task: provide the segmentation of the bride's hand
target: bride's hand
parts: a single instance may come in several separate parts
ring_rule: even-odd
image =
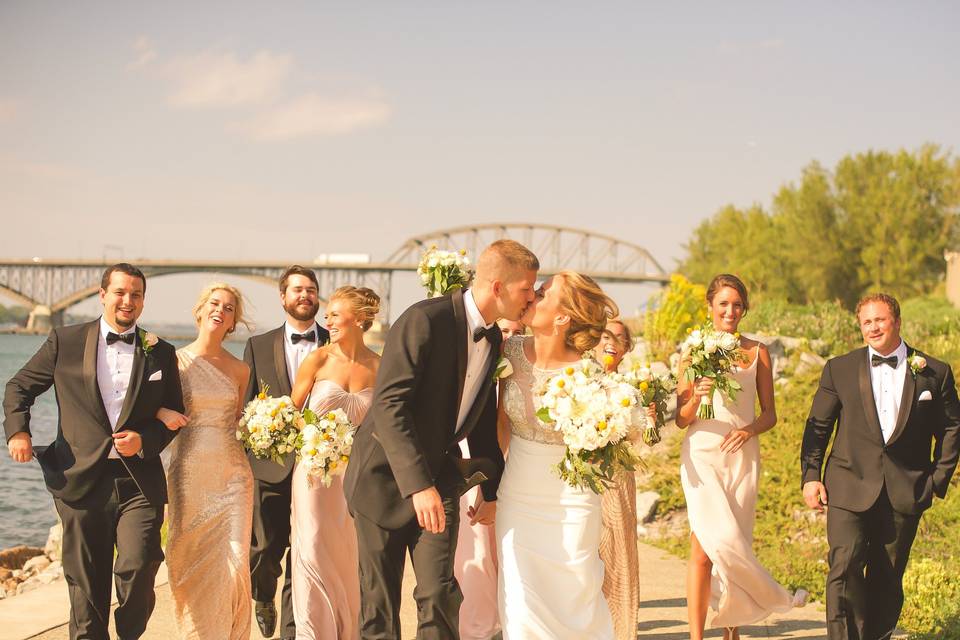
[[[468,507],[467,514],[470,519],[470,526],[477,524],[492,525],[495,523],[496,507],[496,502],[486,502],[483,498],[482,493],[478,492],[475,504]]]
[[[162,422],[168,430],[175,431],[186,425],[188,421],[188,417],[178,412],[162,407],[157,412],[155,417]]]

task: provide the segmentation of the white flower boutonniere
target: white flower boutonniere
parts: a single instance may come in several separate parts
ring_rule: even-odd
[[[159,339],[157,335],[153,333],[144,331],[142,329],[138,331],[139,335],[142,351],[143,349],[144,354],[149,354],[153,347],[158,343]]]
[[[927,367],[927,361],[922,355],[915,354],[908,359],[909,367],[914,378],[924,369]]]
[[[501,356],[498,362],[495,370],[494,379],[503,379],[513,374],[513,370],[512,365],[509,360],[502,356]]]

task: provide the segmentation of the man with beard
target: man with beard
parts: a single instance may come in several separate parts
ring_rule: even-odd
[[[264,637],[272,637],[278,620],[274,601],[283,558],[286,552],[285,577],[281,600],[280,638],[291,639],[296,635],[292,607],[290,554],[291,480],[295,454],[287,454],[283,465],[249,456],[255,480],[252,547],[250,555],[252,592],[257,623]],[[276,397],[290,394],[299,366],[312,351],[329,340],[329,332],[315,322],[319,306],[317,277],[312,270],[294,264],[285,271],[279,282],[280,297],[286,314],[286,322],[276,329],[248,339],[244,353],[244,361],[249,365],[251,374],[246,401],[251,400],[259,392],[261,384],[267,385],[269,395]]]

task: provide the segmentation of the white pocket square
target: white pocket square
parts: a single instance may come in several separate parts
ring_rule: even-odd
[[[927,401],[933,400],[931,392],[928,390],[923,390],[918,399],[918,402]]]
[[[160,381],[162,378],[162,370],[158,370],[149,376],[148,381],[151,382],[156,381]],[[929,395],[929,392],[925,392],[928,393]]]

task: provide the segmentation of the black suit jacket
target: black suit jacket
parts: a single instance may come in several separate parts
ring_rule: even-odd
[[[407,309],[392,328],[387,338],[378,372],[372,406],[358,430],[344,481],[344,492],[352,513],[358,513],[387,529],[399,529],[415,518],[411,495],[435,485],[443,497],[458,496],[465,483],[457,463],[460,456],[458,441],[467,437],[472,458],[485,458],[492,462],[493,475],[480,486],[485,500],[494,501],[504,464],[496,436],[496,400],[494,374],[499,354],[499,335],[491,347],[478,394],[460,430],[455,431],[467,364],[467,323],[462,291],[456,290],[452,294],[419,302]]]
[[[57,437],[45,450],[38,449],[38,458],[48,490],[56,497],[68,503],[79,503],[94,486],[106,468],[108,455],[112,446],[111,427],[101,397],[97,380],[97,354],[100,326],[100,319],[92,322],[52,329],[47,340],[25,366],[7,383],[4,397],[5,431],[7,440],[20,431],[30,433],[30,410],[36,398],[54,385],[59,412]],[[169,430],[155,416],[160,407],[184,412],[179,372],[174,347],[162,339],[145,355],[139,337],[136,341],[131,379],[117,423],[117,431],[129,430],[138,432],[142,439],[142,456],[120,457],[143,494],[152,505],[159,506],[167,502],[166,482],[159,454],[178,432]]]
[[[246,343],[243,358],[250,368],[250,379],[247,387],[246,402],[252,400],[259,391],[261,382],[269,386],[269,395],[276,397],[291,394],[294,381],[290,380],[287,369],[284,344],[285,336],[285,324],[275,329],[260,335],[249,338]],[[251,454],[247,454],[255,479],[277,484],[289,477],[295,461],[295,454],[288,454],[284,459],[284,464],[280,465],[268,459],[259,459]],[[329,341],[329,332],[318,324],[318,344],[323,344]]]
[[[907,368],[896,427],[888,442],[884,442],[872,389],[868,349],[864,347],[827,361],[807,422],[802,443],[801,462],[803,482],[819,481],[827,445],[836,424],[836,434],[823,475],[830,505],[857,512],[865,511],[874,504],[884,484],[893,509],[904,514],[918,514],[930,506],[934,494],[944,497],[960,456],[960,405],[953,375],[950,366],[907,346],[908,357],[922,354],[928,365],[915,375]],[[929,392],[930,400],[918,401],[923,392]]]

